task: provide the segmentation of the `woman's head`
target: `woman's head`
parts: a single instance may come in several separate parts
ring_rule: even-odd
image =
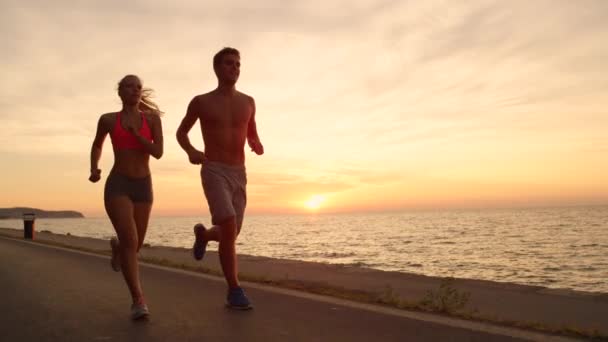
[[[141,99],[142,95],[142,83],[140,79],[135,75],[127,75],[122,78],[118,84],[118,94],[122,101],[124,105],[135,105],[139,103]]]
[[[124,106],[133,106],[137,105],[139,110],[145,112],[158,115],[162,115],[164,113],[159,109],[158,105],[151,100],[153,90],[149,88],[144,88],[141,80],[138,76],[129,74],[123,77],[118,84],[118,94]]]

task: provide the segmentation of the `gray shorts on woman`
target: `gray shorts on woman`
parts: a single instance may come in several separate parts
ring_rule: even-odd
[[[126,196],[134,203],[153,203],[153,193],[151,176],[149,175],[145,177],[137,178],[128,177],[117,172],[111,171],[108,177],[107,177],[104,189],[104,200],[106,201],[111,198],[118,196]]]
[[[212,218],[212,224],[217,225],[229,218],[234,216],[236,218],[237,232],[240,232],[247,200],[246,197],[246,189],[247,179],[245,166],[234,166],[218,162],[206,161],[201,168],[201,179],[204,192]]]

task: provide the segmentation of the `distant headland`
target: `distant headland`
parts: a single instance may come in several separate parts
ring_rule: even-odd
[[[84,215],[82,213],[75,211],[48,211],[40,209],[35,208],[21,207],[15,207],[11,208],[0,208],[0,219],[19,219],[23,218],[23,213],[34,213],[36,218],[84,218]]]

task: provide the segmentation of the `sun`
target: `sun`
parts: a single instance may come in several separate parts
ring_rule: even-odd
[[[319,209],[326,199],[326,197],[322,195],[312,195],[304,204],[307,208],[311,210],[315,210]]]

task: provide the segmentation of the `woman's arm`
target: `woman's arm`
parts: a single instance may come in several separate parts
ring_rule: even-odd
[[[160,159],[164,152],[164,147],[162,127],[162,121],[158,115],[151,114],[150,116],[149,125],[151,130],[153,142],[148,141],[148,140],[140,135],[139,132],[132,127],[129,127],[130,132],[133,134],[144,147],[146,151],[156,159]]]
[[[100,180],[101,176],[101,171],[98,166],[102,151],[102,149],[105,138],[109,132],[106,122],[107,122],[107,114],[101,115],[98,121],[96,134],[92,144],[90,155],[90,175],[89,180],[92,182],[96,182]]]

